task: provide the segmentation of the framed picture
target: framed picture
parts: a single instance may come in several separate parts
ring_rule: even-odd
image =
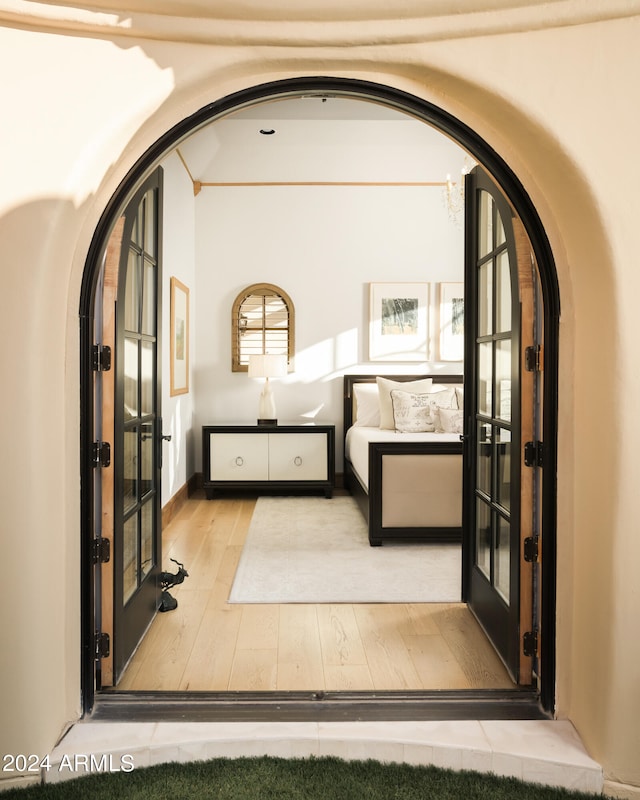
[[[453,283],[439,283],[439,337],[440,361],[464,361],[464,284],[460,282]]]
[[[170,281],[170,396],[189,393],[189,289],[176,278],[172,277]]]
[[[428,357],[429,326],[428,322],[429,300],[429,283],[370,283],[369,361],[426,361]]]

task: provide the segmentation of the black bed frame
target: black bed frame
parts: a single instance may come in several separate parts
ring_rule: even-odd
[[[388,455],[429,454],[462,454],[462,442],[425,443],[397,441],[399,442],[373,442],[369,444],[369,489],[362,484],[345,452],[344,459],[344,486],[351,492],[368,524],[370,546],[381,546],[384,539],[443,542],[460,542],[462,538],[462,527],[382,527],[382,478],[383,456]],[[353,384],[375,383],[377,375],[373,374],[357,375],[343,375],[343,405],[344,437],[353,423]],[[410,381],[432,378],[435,384],[463,384],[463,375],[404,375],[379,375],[381,377],[396,381]]]

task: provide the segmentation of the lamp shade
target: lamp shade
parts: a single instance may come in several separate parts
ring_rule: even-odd
[[[284,377],[287,373],[287,356],[275,354],[263,354],[259,355],[252,355],[249,357],[248,372],[249,377],[261,378]]]

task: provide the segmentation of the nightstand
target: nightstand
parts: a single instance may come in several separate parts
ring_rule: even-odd
[[[212,499],[215,492],[227,489],[292,490],[298,492],[322,490],[327,498],[331,498],[335,481],[335,425],[217,425],[203,426],[203,464],[204,488],[208,499]]]

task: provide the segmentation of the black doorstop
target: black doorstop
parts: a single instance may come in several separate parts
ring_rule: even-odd
[[[159,612],[165,612],[173,610],[178,606],[177,600],[168,592],[168,588],[172,587],[183,582],[185,578],[189,576],[183,564],[172,558],[171,561],[178,565],[178,569],[176,573],[164,572],[160,572],[160,583],[162,590]]]

